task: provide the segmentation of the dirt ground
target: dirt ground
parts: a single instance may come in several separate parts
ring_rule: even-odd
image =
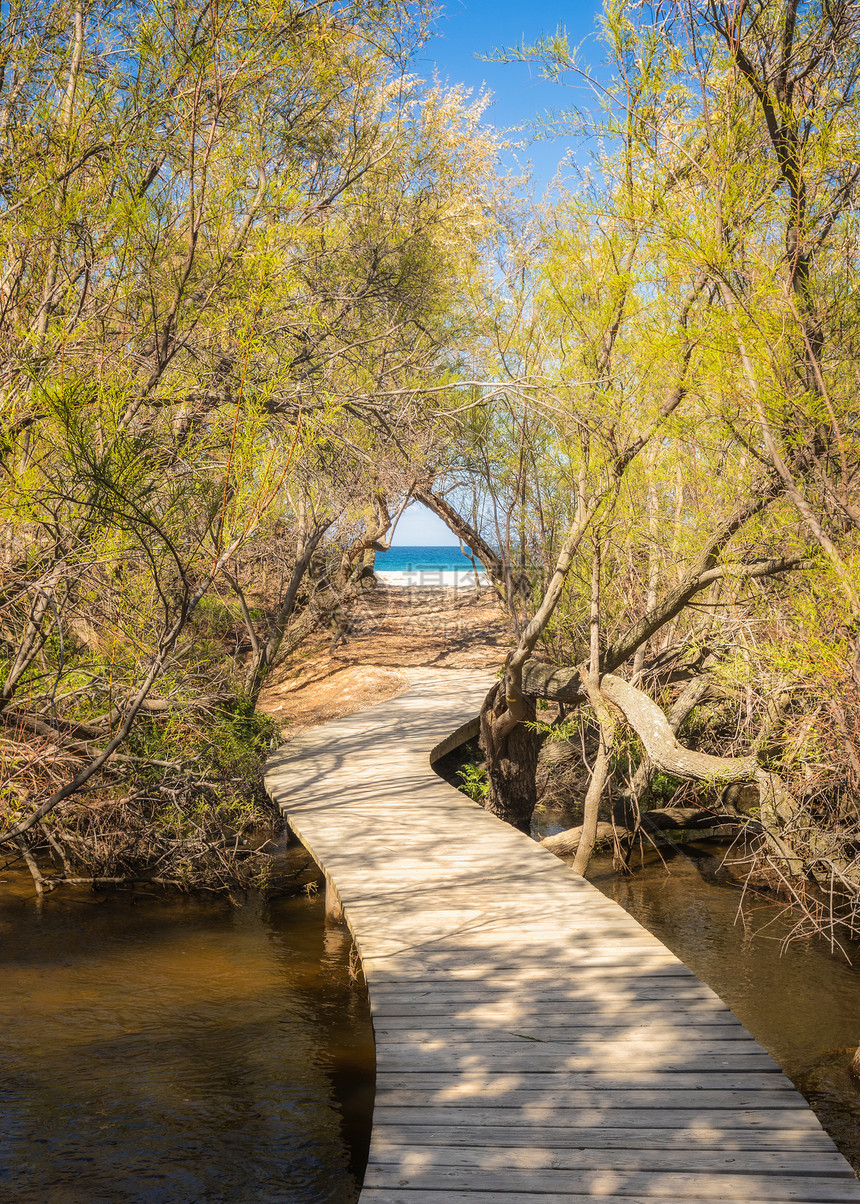
[[[413,678],[437,669],[500,668],[510,644],[506,621],[493,594],[485,590],[478,599],[473,592],[378,585],[351,608],[345,639],[336,646],[331,631],[317,632],[274,674],[261,697],[259,707],[280,723],[285,737],[366,707],[402,692]]]

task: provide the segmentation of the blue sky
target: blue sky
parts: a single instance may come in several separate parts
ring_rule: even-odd
[[[458,540],[440,519],[419,503],[413,503],[401,517],[392,542],[392,547],[429,546],[442,546],[449,547],[458,546]]]
[[[481,61],[478,56],[491,54],[494,49],[534,42],[564,24],[572,45],[587,39],[581,58],[597,68],[602,54],[593,37],[600,4],[556,4],[541,0],[518,4],[508,0],[496,4],[484,0],[450,0],[438,22],[438,32],[425,47],[416,62],[416,72],[429,78],[435,71],[443,82],[466,84],[476,94],[486,86],[496,97],[485,118],[500,130],[533,122],[541,113],[573,103],[585,104],[585,89],[567,90],[540,80],[533,69],[522,63],[501,64]],[[416,503],[402,516],[393,541],[393,546],[456,546],[458,541],[438,518]],[[522,153],[524,161],[532,162],[539,190],[549,182],[568,146],[562,141],[536,143]],[[526,133],[511,135],[517,140],[528,138]]]
[[[464,83],[476,93],[485,85],[494,95],[494,102],[485,116],[488,122],[503,130],[529,123],[548,110],[562,108],[572,102],[586,104],[588,92],[583,82],[568,90],[541,80],[535,69],[524,63],[503,64],[483,61],[478,56],[492,54],[495,49],[536,42],[543,34],[552,34],[563,24],[573,46],[585,41],[581,55],[582,61],[598,69],[603,54],[594,37],[600,3],[562,4],[539,0],[526,3],[503,0],[496,4],[483,0],[449,0],[437,23],[437,32],[420,54],[416,65],[420,74],[432,75],[434,68],[443,82]],[[564,141],[536,143],[522,153],[533,163],[538,182],[548,183],[566,149]],[[523,133],[511,136],[518,140],[528,137]]]

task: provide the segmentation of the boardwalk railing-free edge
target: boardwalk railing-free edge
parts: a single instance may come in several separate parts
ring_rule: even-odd
[[[360,1204],[578,1204],[596,1200],[684,1202],[726,1200],[754,1204],[860,1201],[860,1184],[808,1106],[772,1059],[712,991],[631,917],[538,844],[496,819],[432,773],[430,762],[468,738],[490,681],[478,673],[425,672],[400,696],[304,733],[272,754],[265,784],[326,876],[331,905],[341,905],[361,957],[369,992],[377,1055],[377,1084],[370,1152]]]

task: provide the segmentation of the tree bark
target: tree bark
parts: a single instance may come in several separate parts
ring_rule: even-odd
[[[599,824],[599,805],[611,772],[611,739],[607,740],[607,732],[601,722],[600,742],[591,777],[584,801],[582,831],[577,846],[573,868],[576,873],[584,875],[588,867],[597,836]]]
[[[543,847],[560,857],[573,856],[578,850],[583,833],[584,825],[578,825],[545,839],[541,843]],[[593,843],[606,841],[611,842],[614,837],[614,829],[611,823],[604,821],[598,821],[593,839]]]
[[[531,728],[524,725],[535,721],[534,705],[530,702],[524,703],[523,720],[507,732],[499,736],[497,718],[506,711],[508,704],[505,697],[504,682],[498,682],[488,693],[481,710],[481,746],[486,757],[489,783],[489,793],[485,806],[487,810],[526,833],[530,831],[531,820],[536,803],[536,769],[541,737]]]
[[[593,850],[597,831],[600,801],[612,774],[611,757],[615,739],[615,723],[599,693],[599,683],[601,668],[600,641],[600,600],[602,548],[600,531],[595,534],[592,567],[590,612],[590,656],[588,673],[583,675],[583,680],[599,726],[599,745],[583,807],[583,830],[577,849],[573,867],[575,872],[585,875]]]
[[[792,874],[799,875],[803,872],[803,862],[780,834],[780,828],[792,819],[797,809],[797,805],[778,776],[762,768],[755,757],[718,757],[684,748],[677,739],[660,707],[642,691],[619,678],[606,674],[601,681],[600,689],[603,696],[620,711],[639,737],[654,765],[668,774],[690,780],[711,782],[715,785],[748,781],[758,784],[760,799],[759,816],[764,834],[777,850]]]
[[[652,843],[660,843],[662,833],[688,832],[697,839],[708,839],[721,836],[734,836],[748,821],[743,817],[716,813],[705,808],[667,808],[647,813],[642,817],[641,830],[647,834]],[[560,857],[572,856],[576,853],[582,837],[583,828],[580,824],[541,841],[542,846]],[[598,821],[595,841],[611,843],[620,829],[621,840],[633,847],[639,826]],[[676,843],[676,838],[663,835],[661,842],[672,845]]]

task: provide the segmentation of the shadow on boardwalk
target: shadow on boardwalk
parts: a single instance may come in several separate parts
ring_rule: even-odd
[[[266,784],[337,890],[361,954],[369,987],[377,1049],[377,1090],[372,1143],[361,1204],[548,1204],[612,1198],[628,1201],[860,1201],[860,1185],[799,1094],[715,995],[626,913],[528,838],[501,823],[437,778],[429,767],[429,751],[477,710],[492,677],[475,671],[425,672],[411,689],[385,702],[301,734],[273,756]]]

